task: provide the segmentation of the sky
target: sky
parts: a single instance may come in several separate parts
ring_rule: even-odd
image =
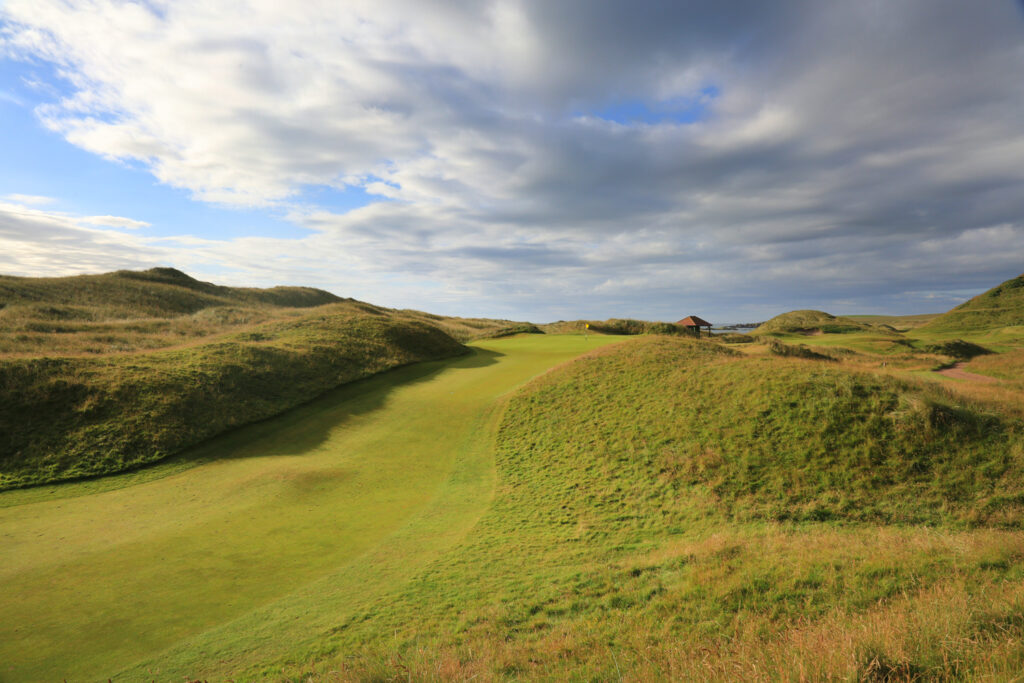
[[[306,285],[390,307],[541,322],[562,319],[624,317],[673,321],[693,313],[717,323],[758,321],[792,309],[815,308],[834,313],[937,313],[1024,271],[1024,7],[1013,0],[772,0],[644,0],[221,0],[0,0],[0,273],[44,277],[171,265],[203,280],[242,286]]]

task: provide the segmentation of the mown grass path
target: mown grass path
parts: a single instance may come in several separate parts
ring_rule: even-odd
[[[104,679],[128,668],[117,680],[159,680],[239,671],[274,657],[296,655],[321,632],[343,622],[346,612],[370,604],[377,588],[391,587],[463,537],[485,510],[494,486],[492,442],[504,395],[534,375],[615,338],[531,336],[478,343],[469,357],[404,368],[343,388],[287,414],[219,438],[181,458],[140,474],[0,495],[0,681]]]

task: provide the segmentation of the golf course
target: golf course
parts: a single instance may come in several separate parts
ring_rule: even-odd
[[[144,680],[150,670],[161,681],[214,672],[224,675],[277,656],[291,655],[302,643],[374,599],[375,592],[402,582],[458,541],[474,526],[494,493],[494,433],[508,394],[532,377],[585,352],[620,339],[592,336],[528,336],[476,343],[467,357],[408,366],[344,387],[280,416],[237,430],[148,470],[89,481],[0,493],[0,537],[4,553],[0,569],[0,681],[99,680],[129,668],[136,673],[115,680]]]
[[[68,681],[635,680],[1012,680],[1024,667],[1024,332],[1024,276],[1003,283],[942,315],[838,317],[816,309],[782,313],[748,334],[698,335],[675,324],[626,319],[560,321],[543,325],[388,309],[306,288],[234,289],[200,282],[172,268],[53,279],[6,278],[8,305],[0,311],[0,444],[0,682]]]
[[[1024,78],[1024,0],[887,2],[591,0],[293,0],[0,0],[0,683],[1024,683]]]

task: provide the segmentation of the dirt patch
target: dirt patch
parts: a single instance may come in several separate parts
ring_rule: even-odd
[[[938,374],[948,377],[956,379],[989,383],[997,382],[998,380],[992,377],[969,372],[963,369],[965,363],[959,362],[950,367],[942,370],[937,370]]]

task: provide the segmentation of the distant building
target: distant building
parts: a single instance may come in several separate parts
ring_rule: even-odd
[[[695,336],[699,337],[701,334],[701,328],[707,328],[708,334],[710,337],[712,325],[711,323],[697,316],[689,316],[677,322],[676,325],[684,328]]]

